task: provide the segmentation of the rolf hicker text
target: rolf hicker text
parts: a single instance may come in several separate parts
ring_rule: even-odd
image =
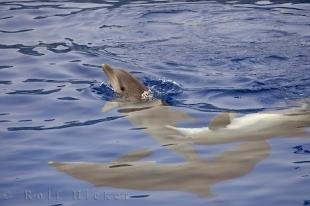
[[[69,191],[61,191],[51,190],[51,189],[45,192],[40,192],[29,190],[25,190],[24,192],[24,196],[25,200],[60,200],[64,198],[72,198],[72,200],[127,200],[129,197],[129,193],[123,192],[113,192],[99,191],[84,189]]]

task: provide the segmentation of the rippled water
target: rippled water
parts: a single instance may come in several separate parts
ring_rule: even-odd
[[[310,142],[309,137],[291,138],[280,138],[268,140],[271,149],[266,158],[258,162],[252,170],[246,174],[211,185],[212,195],[207,197],[188,192],[139,190],[111,187],[98,187],[58,171],[48,165],[48,161],[75,162],[109,162],[131,151],[143,148],[152,148],[154,153],[148,160],[163,162],[182,162],[182,157],[166,149],[158,142],[131,124],[124,115],[114,110],[106,113],[101,112],[102,105],[114,98],[113,90],[108,86],[100,65],[104,63],[126,68],[152,89],[156,97],[196,118],[195,122],[181,124],[194,127],[205,126],[217,112],[232,111],[247,113],[275,109],[310,96],[310,5],[306,0],[268,1],[154,1],[80,0],[56,1],[17,0],[0,2],[0,120],[1,160],[0,199],[1,205],[143,205],[169,204],[174,205],[310,205]],[[205,147],[197,146],[197,151],[203,156],[210,158],[220,154],[232,145],[226,144]],[[126,198],[110,199],[106,195],[127,194]],[[79,200],[72,194],[80,190],[83,194]],[[101,194],[99,200],[94,199],[94,194]]]

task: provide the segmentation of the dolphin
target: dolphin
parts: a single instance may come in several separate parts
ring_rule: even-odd
[[[193,119],[188,114],[171,107],[162,102],[161,100],[152,98],[146,98],[146,94],[150,90],[146,87],[137,79],[125,70],[115,68],[103,63],[102,68],[108,79],[113,89],[121,97],[111,102],[106,102],[102,108],[102,112],[106,112],[117,108],[119,113],[126,116],[126,117],[134,126],[158,141],[163,146],[177,153],[187,160],[191,160],[199,158],[196,154],[194,146],[185,140],[182,141],[171,138],[178,133],[165,127],[167,125],[172,125],[176,126],[177,122]]]
[[[192,193],[202,197],[210,197],[215,195],[211,192],[212,186],[222,181],[228,180],[243,176],[252,171],[256,164],[264,159],[269,155],[270,147],[265,141],[259,141],[255,142],[246,142],[224,152],[209,160],[203,159],[178,163],[159,163],[155,161],[139,161],[139,160],[152,154],[144,150],[127,155],[109,163],[91,162],[49,162],[49,165],[69,175],[98,187],[100,186],[140,190],[147,191],[180,191]]]
[[[126,71],[127,70],[112,68],[111,66],[107,64],[102,64],[102,69],[108,78],[113,90],[123,98],[124,98],[128,101],[137,102],[141,101],[145,99],[144,94],[147,94],[148,90],[146,86],[142,84],[139,80]]]
[[[124,155],[110,162],[105,163],[97,162],[49,162],[49,165],[64,173],[81,180],[86,181],[95,186],[99,186],[133,189],[147,191],[181,191],[193,193],[204,198],[212,196],[211,187],[219,182],[240,177],[250,173],[258,163],[268,157],[270,151],[270,147],[266,140],[275,137],[290,137],[305,136],[307,133],[305,129],[310,126],[310,118],[309,105],[275,112],[256,113],[239,116],[233,113],[220,113],[205,128],[179,128],[175,125],[180,121],[193,119],[186,114],[164,104],[159,100],[146,99],[144,94],[149,90],[129,73],[124,70],[112,68],[108,65],[103,65],[103,70],[107,76],[115,92],[119,94],[120,99],[112,102],[106,102],[101,111],[106,112],[118,108],[118,112],[124,114],[131,123],[158,141],[167,148],[183,156],[186,161],[178,163],[159,163],[155,161],[144,161],[143,159],[154,153],[148,149],[140,150]],[[194,148],[194,144],[219,144],[239,142],[237,146],[230,148],[211,159],[203,159]]]
[[[310,126],[310,116],[309,101],[305,101],[301,106],[297,107],[270,112],[256,113],[247,114],[239,117],[233,113],[221,113],[212,120],[207,127],[197,128],[183,128],[167,125],[166,127],[180,134],[175,136],[179,138],[191,139],[192,142],[196,144],[218,144],[229,143],[239,141],[265,140],[270,138],[279,137],[310,136],[307,133],[306,128]]]

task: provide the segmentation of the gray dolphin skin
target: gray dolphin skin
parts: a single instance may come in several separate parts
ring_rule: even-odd
[[[309,136],[305,129],[310,126],[310,118],[309,101],[305,101],[302,106],[295,108],[270,112],[246,114],[240,117],[235,117],[235,114],[227,113],[223,113],[219,115],[210,122],[208,127],[196,128],[180,128],[169,125],[165,127],[180,133],[181,138],[189,139],[196,144],[221,144],[241,141],[264,140],[276,137]]]
[[[255,113],[239,116],[233,113],[219,113],[209,123],[207,127],[199,128],[178,128],[177,123],[194,119],[184,112],[163,104],[160,100],[146,100],[142,98],[142,94],[149,90],[129,73],[121,69],[115,69],[104,63],[103,70],[115,92],[121,97],[112,102],[107,102],[102,108],[102,112],[108,112],[113,109],[117,109],[119,113],[124,114],[129,122],[146,134],[155,139],[166,148],[183,157],[185,161],[178,163],[159,163],[155,161],[146,161],[141,160],[153,154],[152,149],[140,149],[124,155],[110,162],[105,163],[91,162],[49,162],[49,165],[64,173],[98,187],[110,187],[148,191],[179,191],[193,193],[201,197],[209,197],[213,195],[212,186],[222,181],[234,179],[250,173],[259,162],[267,158],[271,150],[266,140],[277,137],[309,137],[310,117],[309,104],[308,100],[300,106],[273,112]],[[240,144],[233,144],[225,151],[216,155],[211,159],[204,159],[197,152],[194,146],[198,144],[207,145],[232,143],[236,142]]]
[[[150,191],[182,191],[196,194],[201,197],[209,197],[213,195],[211,189],[214,184],[246,175],[254,168],[256,164],[264,159],[268,156],[270,149],[269,145],[263,141],[249,142],[243,143],[237,147],[226,151],[211,160],[206,160],[202,159],[193,161],[187,161],[183,163],[173,163],[167,164],[154,162],[142,161],[125,162],[116,160],[110,163],[80,162],[73,163],[59,162],[50,162],[50,165],[54,167],[58,170],[78,179],[88,182],[98,187],[100,186]],[[141,159],[151,154],[147,153],[146,156],[140,155]],[[135,159],[137,156],[135,151],[135,153]],[[130,159],[129,157],[124,159]]]
[[[102,68],[109,80],[109,82],[113,88],[115,92],[121,96],[129,101],[135,101],[135,102],[143,100],[142,95],[143,93],[148,91],[147,87],[140,83],[136,78],[126,71],[122,69],[116,69],[106,64],[102,64]]]
[[[198,157],[195,157],[194,148],[192,144],[186,144],[176,139],[168,138],[166,137],[172,137],[179,133],[165,127],[165,125],[172,125],[176,126],[177,122],[179,122],[192,119],[187,114],[172,107],[163,104],[161,100],[153,99],[147,101],[141,97],[142,93],[149,90],[145,86],[129,73],[121,69],[116,69],[104,63],[103,69],[108,78],[111,85],[114,91],[118,91],[120,87],[126,88],[126,93],[119,92],[120,98],[118,101],[108,102],[103,106],[102,111],[105,112],[117,108],[119,113],[126,115],[126,117],[136,128],[143,128],[141,131],[147,134],[158,141],[161,144],[168,147],[175,152],[176,152],[186,159],[190,160]],[[125,94],[125,99],[121,96]]]

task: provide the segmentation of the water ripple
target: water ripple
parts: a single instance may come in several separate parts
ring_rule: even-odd
[[[180,13],[182,14],[186,12],[195,12],[195,11],[188,9],[164,9],[160,10],[151,10],[147,11],[140,16],[140,18],[148,18],[153,15],[161,17],[166,14],[175,15]]]
[[[101,113],[101,107],[108,101],[113,101],[117,96],[108,84],[102,81],[106,79],[99,66],[104,63],[127,69],[151,89],[155,97],[183,112],[198,118],[199,122],[181,122],[193,127],[203,125],[221,111],[247,113],[279,108],[287,102],[310,97],[310,72],[309,68],[310,42],[309,17],[310,4],[308,0],[273,0],[269,1],[249,0],[228,1],[184,0],[179,1],[167,0],[68,0],[64,1],[54,0],[41,1],[35,0],[8,0],[0,2],[0,63],[0,95],[1,171],[4,175],[0,189],[19,193],[5,203],[12,205],[25,205],[24,188],[34,191],[47,191],[51,184],[69,191],[85,186],[85,184],[55,171],[47,166],[47,161],[54,159],[61,161],[89,161],[100,162],[113,160],[118,156],[137,149],[153,147],[154,142],[147,133],[148,128],[133,125],[116,111],[108,117]],[[309,146],[307,137],[290,140],[269,140],[271,154],[248,174],[230,181],[224,181],[211,189],[215,195],[211,198],[203,198],[190,194],[174,192],[133,192],[132,198],[140,198],[141,204],[164,202],[173,204],[196,205],[268,205],[308,205],[309,199],[305,191],[309,191]],[[159,142],[161,150],[156,150],[150,158],[160,161],[176,158],[174,153],[167,151],[171,142]],[[220,155],[229,147],[237,145],[218,145],[215,150]],[[56,204],[50,201],[39,200],[44,205]],[[72,199],[64,199],[63,205],[72,203]],[[88,202],[96,206],[103,202]],[[109,187],[112,192],[120,190]],[[96,187],[95,191],[103,191]]]
[[[6,45],[0,44],[0,49],[17,49],[20,53],[28,55],[39,56],[45,55],[42,53],[38,52],[34,50],[36,46],[27,46],[20,44],[10,45]]]
[[[19,33],[31,31],[35,30],[33,29],[23,29],[23,30],[9,31],[4,30],[0,30],[0,33]]]
[[[0,71],[2,69],[12,68],[14,66],[6,65],[1,65],[0,67]]]
[[[296,164],[301,164],[310,163],[310,160],[306,160],[302,161],[298,161],[292,162]]]
[[[71,121],[66,124],[58,126],[49,127],[45,127],[42,125],[38,126],[24,127],[8,127],[7,129],[8,131],[12,131],[31,130],[49,130],[62,129],[74,127],[79,127],[93,125],[97,124],[102,122],[111,121],[124,117],[125,116],[113,116],[115,117],[100,118],[102,119],[88,120],[83,122],[77,121]]]
[[[299,145],[294,147],[293,149],[295,149],[294,153],[297,154],[303,154],[310,153],[310,144],[305,144],[307,145]]]
[[[95,85],[91,86],[92,90],[95,94],[99,95],[100,98],[106,101],[110,101],[114,99],[115,99],[116,95],[114,91],[110,85],[106,83],[102,82],[101,84],[93,84]]]
[[[11,81],[0,81],[0,84],[4,84],[8,85],[12,83]]]
[[[70,97],[61,97],[56,99],[63,100],[67,100],[71,101],[80,100],[78,98]]]
[[[97,81],[93,80],[92,81],[90,80],[81,80],[75,79],[61,80],[45,79],[37,79],[33,78],[31,79],[27,79],[22,82],[29,82],[33,83],[38,82],[55,83],[62,83],[79,84],[90,84],[90,85],[95,83]]]
[[[62,89],[58,88],[60,89],[44,90],[44,89],[28,90],[17,90],[13,92],[5,93],[8,94],[18,94],[33,95],[45,95],[57,92],[58,92]]]
[[[145,85],[150,88],[155,98],[161,99],[165,101],[168,101],[176,96],[181,95],[183,92],[182,86],[176,82],[172,80],[160,79],[154,79],[146,77],[145,76],[142,80]]]

